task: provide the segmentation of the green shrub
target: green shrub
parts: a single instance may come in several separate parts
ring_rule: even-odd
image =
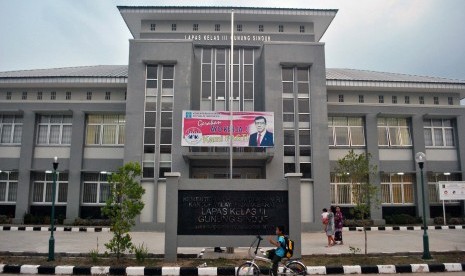
[[[455,218],[451,218],[446,222],[450,225],[459,225],[464,223],[463,219],[461,218],[453,217]]]
[[[410,215],[406,214],[393,214],[395,215],[387,216],[386,217],[386,224],[398,225],[402,225],[421,224],[422,222],[422,218],[418,217],[414,217]]]
[[[11,218],[7,217],[9,216],[4,215],[0,215],[0,224],[10,224],[11,222]]]
[[[92,261],[92,263],[97,263],[99,259],[99,254],[98,249],[92,249],[89,251],[89,255]]]
[[[134,246],[133,249],[133,250],[135,254],[136,259],[138,263],[143,263],[148,256],[148,249],[144,243],[143,243],[138,246]]]
[[[373,220],[365,219],[366,220],[354,219],[348,219],[344,220],[344,226],[347,227],[357,227],[370,226],[374,225],[374,224]]]
[[[443,225],[444,223],[444,218],[442,217],[435,217],[433,220],[434,224],[439,225]]]

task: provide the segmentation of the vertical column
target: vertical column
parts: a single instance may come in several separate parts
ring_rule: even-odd
[[[289,237],[294,240],[295,244],[294,257],[299,258],[301,257],[301,233],[302,229],[301,222],[301,181],[302,173],[288,173],[284,175],[287,180],[288,188],[289,219]]]
[[[415,161],[415,159],[413,156],[413,162],[415,162],[416,179],[415,192],[416,210],[417,214],[421,217],[430,218],[430,214],[429,201],[425,200],[426,210],[426,214],[423,215],[422,192],[422,186],[421,188],[422,179],[420,178],[424,177],[425,193],[426,199],[430,198],[428,197],[429,190],[427,186],[427,173],[428,161],[425,162],[423,171],[423,175],[422,175],[418,165]],[[422,152],[426,154],[425,142],[424,137],[424,130],[423,115],[419,114],[412,117],[412,129],[413,153],[414,157],[417,152]],[[427,161],[429,156],[426,156]]]
[[[29,208],[30,198],[30,178],[31,168],[34,150],[35,128],[35,113],[31,111],[25,111],[23,114],[23,124],[21,142],[21,152],[19,162],[19,168],[17,196],[15,215],[14,223],[22,223],[24,214],[28,212]]]
[[[81,183],[81,174],[84,142],[85,126],[85,114],[81,111],[73,112],[72,133],[72,139],[70,149],[69,171],[68,180],[67,206],[66,211],[66,223],[71,223],[79,216],[79,212],[81,195],[80,191]]]
[[[462,180],[465,180],[465,115],[460,115],[462,116],[457,116],[456,121],[456,130],[457,134],[455,138],[456,138],[456,146],[458,150],[458,154],[460,165],[460,169],[462,173]],[[461,212],[462,216],[465,216],[465,201],[463,200],[459,202],[461,202]]]
[[[164,251],[165,257],[165,261],[172,262],[177,262],[177,250],[178,244],[177,240],[178,212],[178,196],[179,182],[181,175],[179,172],[172,172],[170,173],[165,173],[166,181],[166,201],[165,232],[165,247]]]
[[[376,166],[378,169],[380,165],[379,156],[378,138],[377,123],[377,114],[367,114],[365,118],[366,124],[366,141],[367,151],[371,156],[370,162],[370,166]],[[371,204],[370,212],[371,218],[376,224],[384,224],[382,217],[382,207]],[[378,188],[378,192],[377,197],[381,199],[381,191],[379,169],[377,175],[370,175],[370,183]]]

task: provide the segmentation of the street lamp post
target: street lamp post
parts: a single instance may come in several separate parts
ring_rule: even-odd
[[[52,175],[53,179],[52,192],[52,199],[51,220],[51,225],[50,229],[51,233],[49,240],[49,244],[48,261],[53,261],[55,260],[54,256],[55,246],[54,234],[54,230],[55,224],[54,226],[55,220],[55,205],[56,185],[56,171],[58,167],[58,159],[55,155],[53,165],[53,171]]]
[[[421,177],[421,181],[423,212],[423,230],[424,228],[423,236],[423,254],[422,259],[430,259],[432,258],[430,254],[429,247],[429,240],[427,232],[426,212],[425,199],[424,177],[423,172],[424,163],[426,160],[426,155],[422,152],[418,152],[415,156],[415,160],[418,165],[420,169]]]

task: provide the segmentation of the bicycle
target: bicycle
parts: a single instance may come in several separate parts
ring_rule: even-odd
[[[260,243],[263,239],[259,234],[251,245],[249,249],[249,256],[254,258],[250,261],[247,261],[239,266],[236,272],[236,276],[259,276],[260,270],[256,262],[261,261],[272,264],[272,261],[264,255],[260,257],[258,254]],[[291,276],[306,275],[306,266],[301,262],[295,259],[290,259],[285,258],[279,263],[278,272],[278,276],[288,275]],[[255,243],[257,243],[256,247],[253,252],[252,249]],[[271,276],[271,269],[270,274]]]

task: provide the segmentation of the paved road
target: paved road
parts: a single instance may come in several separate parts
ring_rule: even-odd
[[[368,232],[368,253],[397,252],[405,252],[422,251],[422,231],[393,231],[389,232],[379,231]],[[100,252],[104,252],[105,249],[103,244],[111,238],[111,233],[64,232],[55,232],[56,248],[56,252],[79,253],[87,253],[92,249],[96,249],[98,240]],[[49,232],[4,231],[0,233],[0,251],[31,251],[44,253],[48,252],[48,244]],[[349,246],[359,248],[363,250],[363,232],[344,232],[344,239],[345,245],[340,245],[329,248],[325,248],[326,238],[323,233],[302,233],[302,249],[304,255],[313,254],[344,253],[350,253]],[[430,234],[430,251],[443,251],[460,250],[465,251],[465,230],[432,230],[428,232]],[[136,245],[144,242],[147,246],[150,253],[162,254],[164,246],[164,233],[156,232],[132,232],[133,241]],[[202,248],[179,248],[178,253],[198,254]],[[242,252],[245,254],[246,249],[237,249],[238,253]]]

